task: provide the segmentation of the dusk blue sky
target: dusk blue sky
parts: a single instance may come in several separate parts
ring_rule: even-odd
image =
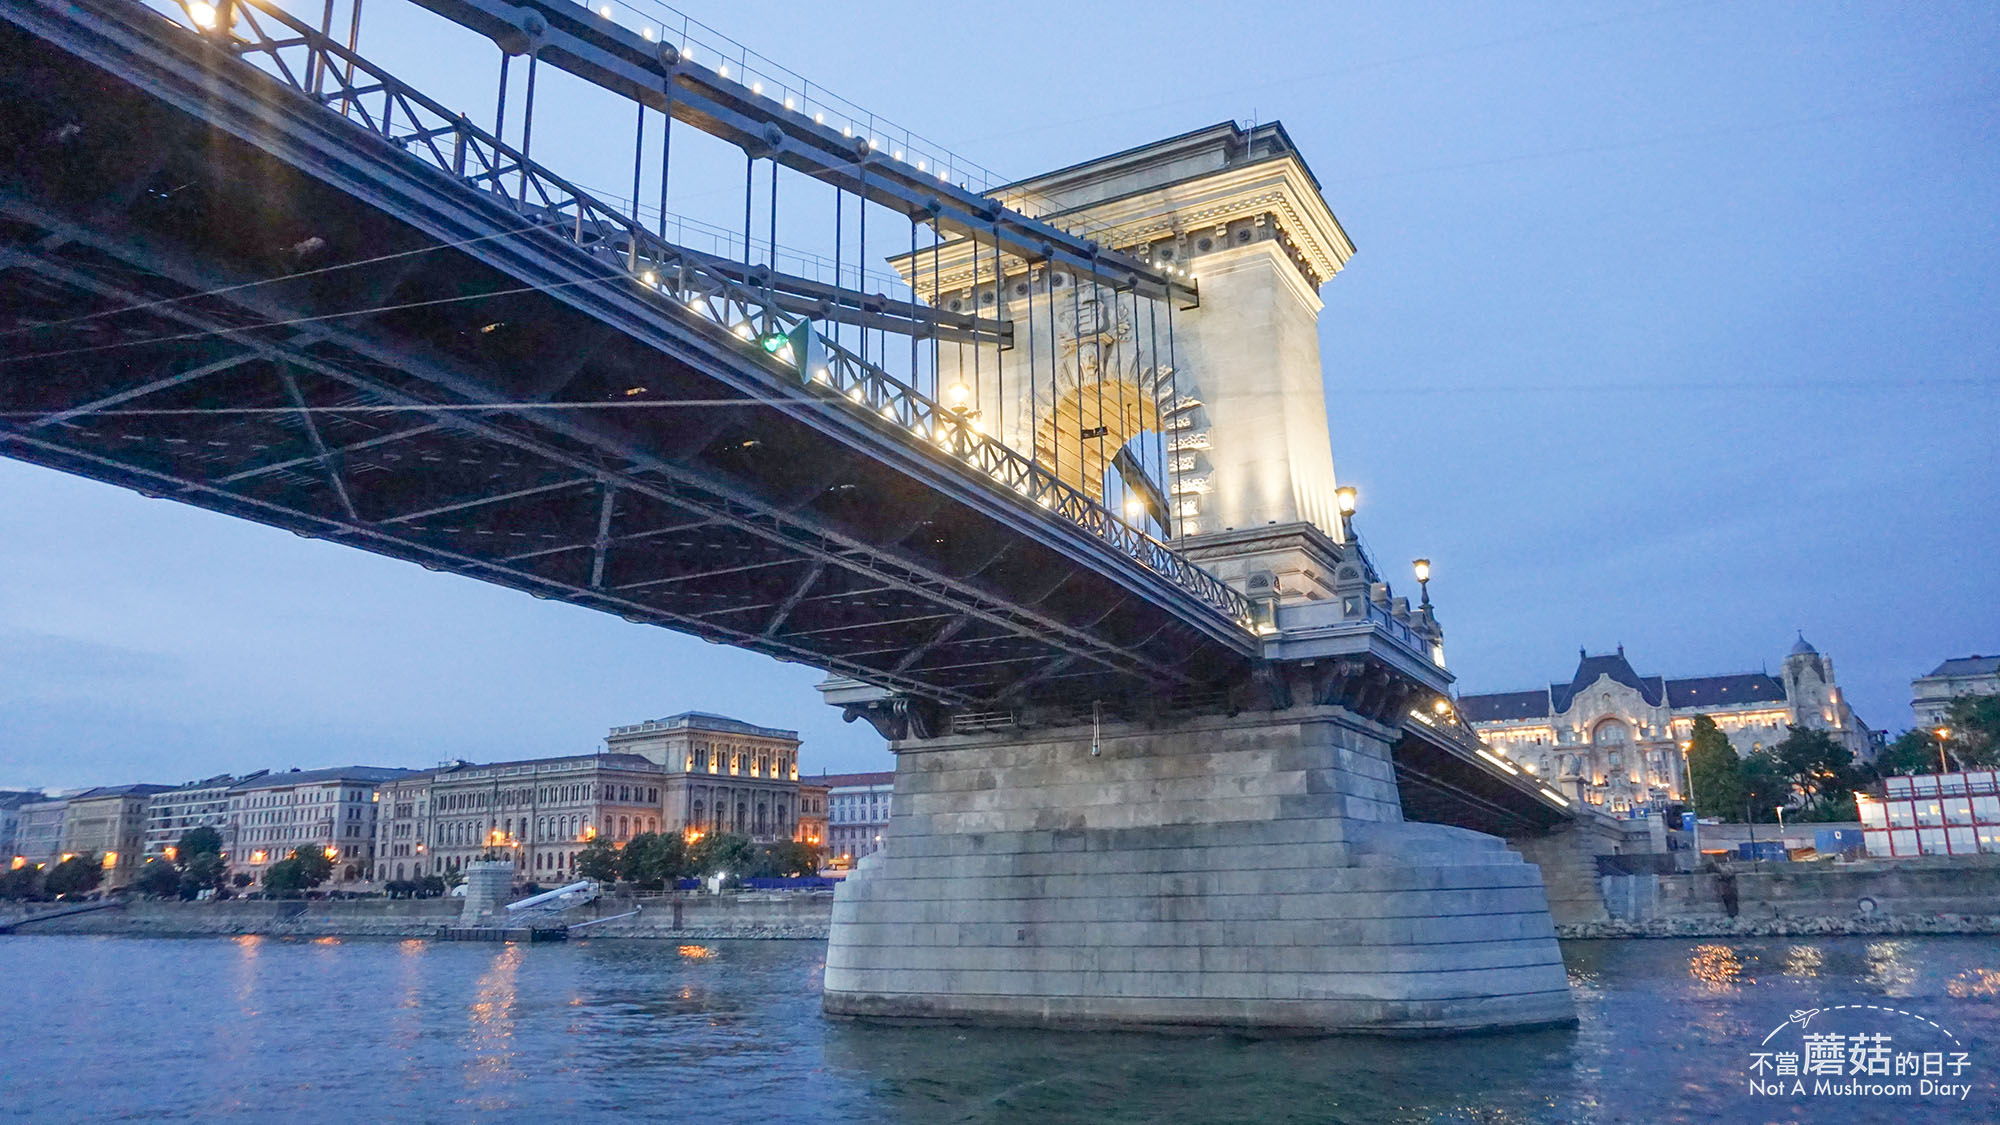
[[[1908,681],[1948,656],[2000,651],[1996,436],[2000,431],[2000,18],[1989,3],[1859,4],[780,4],[736,1],[688,10],[798,72],[1010,175],[1026,175],[1226,119],[1283,120],[1359,250],[1326,289],[1322,331],[1337,471],[1364,496],[1357,522],[1372,553],[1408,591],[1406,559],[1428,555],[1453,669],[1464,691],[1523,688],[1569,677],[1579,647],[1625,650],[1644,674],[1691,675],[1778,667],[1798,628],[1828,655],[1863,720],[1893,730],[1909,725]],[[403,766],[588,751],[612,725],[697,708],[802,731],[806,772],[888,767],[879,738],[818,703],[813,671],[0,459],[0,784],[72,786],[356,762]],[[454,104],[489,106],[493,50],[391,0],[370,0],[362,48]],[[629,112],[553,82],[536,124],[536,156],[586,184],[629,184]],[[724,223],[739,206],[726,159],[693,157],[681,209]]]

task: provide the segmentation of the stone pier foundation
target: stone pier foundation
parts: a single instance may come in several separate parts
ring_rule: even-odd
[[[1054,1026],[1188,1026],[1300,1032],[1442,1033],[1566,1024],[1575,1019],[1540,873],[1496,838],[1458,828],[1402,822],[1389,746],[1395,732],[1332,705],[1154,723],[901,740],[890,824],[881,849],[836,894],[825,979],[824,1010],[840,1016]]]

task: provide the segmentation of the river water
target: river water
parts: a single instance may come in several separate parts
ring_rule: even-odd
[[[353,939],[153,939],[27,935],[0,938],[0,1116],[33,1120],[458,1120],[495,1115],[522,1121],[629,1119],[717,1122],[1327,1122],[2000,1121],[2000,943],[1991,938],[1845,938],[1571,943],[1565,947],[1582,1023],[1573,1030],[1435,1040],[1291,1039],[868,1026],[825,1020],[817,1008],[824,944],[786,941],[656,942],[597,940],[534,947]],[[1753,1055],[1828,1029],[1893,1035],[1895,1046],[1956,1048],[1968,1056],[1955,1079],[1970,1095],[1752,1094]],[[1818,1008],[1804,1028],[1783,1026],[1792,1012]]]

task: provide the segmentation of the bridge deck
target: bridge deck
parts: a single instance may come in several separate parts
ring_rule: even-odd
[[[1175,583],[894,424],[831,402],[770,357],[543,230],[523,229],[522,215],[134,3],[12,4],[0,26],[0,332],[0,453],[831,670],[946,702],[1057,700],[1210,689],[1240,671],[1256,646],[1244,628]],[[607,403],[621,408],[553,410],[538,403]],[[321,273],[316,268],[367,259],[376,264]]]

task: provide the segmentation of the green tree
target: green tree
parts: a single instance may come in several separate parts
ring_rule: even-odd
[[[265,891],[270,894],[283,895],[295,894],[305,889],[306,885],[300,866],[294,859],[289,858],[273,863],[265,870],[262,881]]]
[[[317,887],[332,875],[334,863],[320,848],[301,848],[293,850],[287,858],[271,865],[265,874],[263,881],[266,891],[277,894],[290,894]]]
[[[181,892],[184,898],[194,898],[203,890],[220,890],[225,884],[229,875],[227,863],[217,851],[202,851],[188,857],[183,853],[182,865]]]
[[[0,872],[0,899],[15,901],[39,899],[42,894],[42,876],[40,870],[31,864]]]
[[[175,857],[178,862],[185,864],[195,856],[205,854],[220,854],[223,849],[223,841],[219,832],[211,827],[198,827],[184,832],[175,845]]]
[[[1774,822],[1777,818],[1776,807],[1791,804],[1792,784],[1782,765],[1769,750],[1762,750],[1742,759],[1739,774],[1741,804],[1737,812],[1752,822]]]
[[[746,837],[732,834],[712,834],[697,841],[692,851],[691,860],[695,873],[702,876],[720,875],[741,876],[755,872],[758,856],[757,849]]]
[[[1828,806],[1851,794],[1862,782],[1850,751],[1824,731],[1792,726],[1786,738],[1767,751],[1778,770],[1789,782],[1791,789],[1801,800],[1801,808],[1808,814],[1821,813]]]
[[[84,894],[96,888],[101,882],[103,873],[101,861],[97,855],[75,855],[61,862],[47,872],[44,879],[44,888],[48,893],[59,897]]]
[[[688,849],[685,840],[677,833],[658,834],[642,832],[627,843],[621,854],[621,876],[627,880],[649,887],[661,887],[668,881],[680,879],[689,869]]]
[[[247,873],[237,872],[229,878],[232,886],[238,889],[249,887],[254,881],[251,875]]]
[[[182,875],[173,863],[161,858],[155,858],[146,863],[135,880],[135,885],[139,891],[150,896],[163,898],[179,896],[181,890]]]
[[[1938,772],[1939,760],[1936,738],[1928,730],[1909,730],[1898,736],[1876,756],[1871,765],[1872,772],[1878,777],[1906,776]]]
[[[1698,815],[1731,818],[1742,814],[1743,804],[1742,767],[1741,760],[1727,738],[1709,716],[1699,714],[1694,720],[1687,760],[1692,798]]]
[[[300,876],[308,888],[319,886],[332,876],[335,866],[334,860],[326,854],[324,849],[315,847],[294,849],[288,858],[299,865]]]
[[[1968,695],[1954,698],[1943,723],[1949,732],[1945,750],[1956,769],[1983,769],[2000,765],[2000,695]]]
[[[802,842],[787,840],[766,845],[761,851],[755,874],[762,876],[786,877],[812,875],[818,872],[821,859],[819,848]]]
[[[575,869],[579,877],[596,880],[607,884],[616,882],[621,875],[622,859],[616,846],[609,840],[602,836],[588,842],[578,853]]]

